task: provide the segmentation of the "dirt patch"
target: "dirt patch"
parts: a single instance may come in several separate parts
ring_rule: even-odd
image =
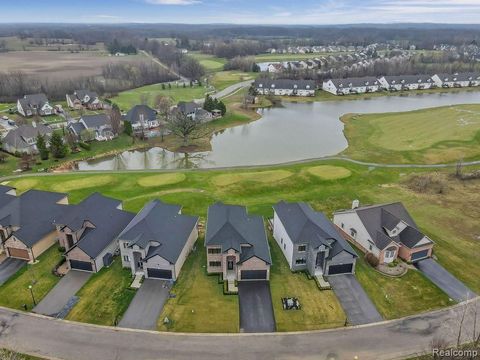
[[[448,189],[448,182],[445,178],[443,174],[441,175],[437,173],[430,173],[426,174],[417,174],[410,176],[406,182],[406,186],[411,190],[418,193],[444,194]]]

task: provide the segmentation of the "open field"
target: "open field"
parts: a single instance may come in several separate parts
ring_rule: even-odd
[[[420,228],[435,241],[435,253],[440,263],[476,292],[480,292],[480,264],[477,260],[480,231],[480,209],[477,205],[480,201],[480,180],[464,181],[457,180],[449,175],[447,169],[434,174],[418,169],[374,169],[339,161],[318,162],[254,169],[166,172],[160,174],[183,174],[186,178],[180,182],[146,187],[137,186],[142,179],[152,177],[156,174],[135,172],[117,173],[106,182],[104,177],[110,174],[61,174],[42,177],[27,177],[10,181],[9,185],[16,186],[20,192],[32,187],[49,190],[62,183],[76,181],[76,186],[70,193],[70,201],[74,204],[95,191],[124,200],[124,207],[128,210],[137,211],[149,200],[159,198],[168,203],[183,204],[183,213],[205,216],[208,206],[216,201],[247,205],[250,213],[271,217],[273,204],[280,200],[293,201],[307,201],[316,209],[324,212],[330,216],[334,210],[349,208],[353,199],[358,199],[364,204],[402,201],[412,214]],[[205,254],[200,240],[196,252],[191,254],[174,289],[177,297],[169,301],[163,315],[175,320],[170,326],[177,331],[197,331],[212,330],[206,321],[205,294],[208,294],[209,303],[215,304],[215,311],[208,309],[208,322],[219,324],[215,331],[237,331],[238,304],[235,296],[224,296],[216,277],[206,276],[204,267]],[[359,261],[357,275],[372,299],[387,318],[425,311],[448,304],[446,296],[420,274],[411,269],[405,277],[393,280],[377,273]],[[277,260],[272,269],[272,289],[273,299],[286,292],[308,298],[320,296],[314,283],[296,273],[280,284],[274,279],[286,270]],[[441,193],[433,191],[417,192],[408,187],[412,175],[421,176],[436,174],[444,183],[444,189]],[[351,173],[350,177],[334,180],[326,180],[311,174],[312,170],[325,165],[347,168]],[[280,329],[299,329],[303,314],[293,315],[283,314],[278,317]],[[321,313],[306,326],[310,328],[319,328],[324,326],[323,322],[336,323],[341,316],[337,311],[330,315]],[[250,174],[255,172],[259,178],[269,178],[272,171],[289,172],[290,176],[271,182],[255,182]],[[232,175],[236,181],[222,185],[214,183],[214,179],[225,175]],[[334,304],[333,298],[325,298],[321,301],[326,304]],[[11,281],[9,286],[22,289],[25,285],[15,286],[16,281]],[[0,288],[0,300],[6,293],[5,286]],[[275,246],[271,252],[275,256]],[[385,290],[389,297],[385,299]],[[8,306],[19,306],[13,303]]]
[[[460,159],[475,159],[480,155],[480,105],[474,104],[470,105],[460,105],[418,110],[409,112],[376,114],[348,114],[341,119],[346,125],[344,130],[350,146],[343,153],[354,159],[385,163],[427,163],[454,162]]]
[[[135,294],[135,290],[129,288],[131,281],[131,273],[129,269],[122,269],[120,258],[116,258],[110,267],[101,269],[101,271],[93,275],[79,291],[77,295],[80,299],[67,316],[67,319],[76,321],[85,322],[103,325],[116,325],[128,307]]]
[[[244,72],[237,70],[232,70],[228,71],[223,71],[217,72],[212,76],[210,80],[210,84],[214,86],[217,91],[224,89],[231,85],[241,82],[254,79],[259,75],[259,73],[249,72],[251,73]]]
[[[200,53],[201,52],[189,52],[188,55],[198,60],[203,67],[204,67],[207,72],[214,72],[223,70],[224,66],[227,62],[227,59],[223,58],[219,58],[213,55]]]
[[[51,80],[66,80],[83,76],[92,76],[101,75],[102,67],[110,63],[145,61],[150,61],[142,55],[132,55],[121,57],[108,56],[105,52],[81,52],[77,53],[53,51],[18,51],[14,52],[0,53],[0,68],[5,72],[10,72],[21,71],[28,75],[33,75]]]
[[[32,265],[29,264],[21,269],[5,283],[0,288],[0,305],[17,309],[23,310],[23,304],[27,305],[29,310],[33,308],[32,298],[28,286],[33,285],[33,291],[36,302],[39,303],[48,292],[56,285],[60,278],[52,274],[52,271],[62,258],[62,254],[58,249],[56,245],[54,245],[38,258],[38,262]]]
[[[105,47],[103,43],[97,43],[94,45],[90,45],[74,43],[73,39],[57,39],[58,43],[45,44],[44,40],[38,41],[41,39],[28,38],[22,39],[16,36],[9,36],[5,37],[0,37],[0,41],[5,41],[7,50],[10,51],[68,51],[72,50],[77,51],[104,51]]]

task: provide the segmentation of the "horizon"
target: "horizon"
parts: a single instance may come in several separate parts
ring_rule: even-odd
[[[2,8],[3,16],[0,20],[0,24],[128,24],[202,24],[209,25],[220,24],[243,25],[293,25],[320,26],[375,24],[423,24],[476,25],[480,24],[480,2],[475,0],[366,0],[359,6],[355,0],[334,1],[330,0],[305,0],[300,3],[292,3],[287,0],[266,0],[260,3],[252,0],[241,1],[227,0],[107,0],[100,2],[93,0],[84,0],[81,4],[64,2],[57,0],[47,0],[40,2],[32,0],[18,0],[14,3],[4,4]]]

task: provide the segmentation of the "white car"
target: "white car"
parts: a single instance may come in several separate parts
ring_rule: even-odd
[[[2,116],[2,119],[5,120],[9,120],[8,116]]]

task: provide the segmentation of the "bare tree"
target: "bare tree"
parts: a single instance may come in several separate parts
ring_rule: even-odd
[[[140,103],[143,105],[148,105],[150,97],[149,94],[145,93],[141,93],[139,99],[140,99]]]
[[[175,135],[183,139],[183,145],[188,146],[190,141],[196,139],[206,136],[208,132],[207,128],[200,122],[196,121],[190,117],[185,115],[179,111],[174,111],[168,118],[167,122],[167,126],[170,131]]]
[[[170,111],[172,104],[170,97],[166,96],[158,95],[155,100],[155,106],[158,111],[160,115],[163,119],[166,119]]]
[[[120,130],[122,118],[119,107],[115,104],[114,104],[108,113],[108,117],[111,128],[114,135],[118,135],[120,132]]]

